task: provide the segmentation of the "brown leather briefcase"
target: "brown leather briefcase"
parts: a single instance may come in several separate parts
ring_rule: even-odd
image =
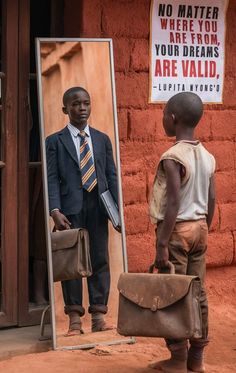
[[[121,335],[132,336],[160,337],[173,339],[196,338],[201,338],[201,315],[199,302],[201,289],[199,277],[194,276],[171,274],[126,273],[122,273],[118,281],[119,299],[118,324],[117,329]]]
[[[52,232],[51,234],[52,254],[53,276],[54,282],[59,281],[77,279],[81,277],[89,277],[92,273],[92,269],[90,257],[89,241],[89,237],[87,229],[78,228],[76,229],[72,229],[60,231]]]

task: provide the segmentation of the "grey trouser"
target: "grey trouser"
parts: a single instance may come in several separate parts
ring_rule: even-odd
[[[205,287],[205,271],[206,273],[205,254],[207,249],[208,227],[205,219],[199,219],[201,220],[193,221],[177,222],[172,233],[168,246],[169,252],[169,260],[175,265],[175,273],[178,274],[194,275],[199,277],[201,281],[201,294],[200,301],[202,317],[202,339],[207,339],[208,333],[208,305]],[[157,229],[157,237],[162,225],[162,222],[159,222]],[[166,344],[170,344],[169,340]]]

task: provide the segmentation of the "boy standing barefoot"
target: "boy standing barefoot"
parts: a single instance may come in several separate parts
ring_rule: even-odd
[[[203,357],[203,351],[208,342],[208,306],[204,282],[205,276],[205,255],[207,247],[208,230],[212,221],[215,204],[214,179],[215,161],[213,157],[194,136],[194,131],[203,114],[203,105],[201,100],[195,93],[183,92],[175,95],[166,104],[163,117],[163,126],[168,137],[177,137],[174,145],[162,155],[157,169],[150,206],[150,213],[152,221],[157,225],[156,257],[155,264],[162,274],[166,270],[168,259],[174,264],[176,274],[196,275],[201,279],[201,296],[200,300],[202,317],[202,339],[193,339],[189,341],[190,348],[188,350],[188,341],[179,339],[175,340],[166,339],[166,344],[171,354],[171,359],[151,364],[151,367],[165,373],[187,373],[187,369],[197,372],[204,372]]]

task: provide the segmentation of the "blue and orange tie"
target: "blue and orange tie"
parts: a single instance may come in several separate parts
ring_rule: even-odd
[[[82,179],[82,182],[83,188],[89,192],[91,192],[97,184],[97,181],[95,168],[94,163],[92,156],[91,150],[88,143],[86,138],[86,134],[84,131],[80,131],[79,137],[81,138],[80,143],[80,167]]]

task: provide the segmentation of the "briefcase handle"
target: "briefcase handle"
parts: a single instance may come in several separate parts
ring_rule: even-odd
[[[169,269],[170,270],[170,274],[175,274],[175,268],[172,262],[168,261],[168,266],[167,266]],[[151,264],[153,265],[150,265],[148,272],[149,273],[153,273],[155,268],[156,268],[155,265],[155,263]]]

